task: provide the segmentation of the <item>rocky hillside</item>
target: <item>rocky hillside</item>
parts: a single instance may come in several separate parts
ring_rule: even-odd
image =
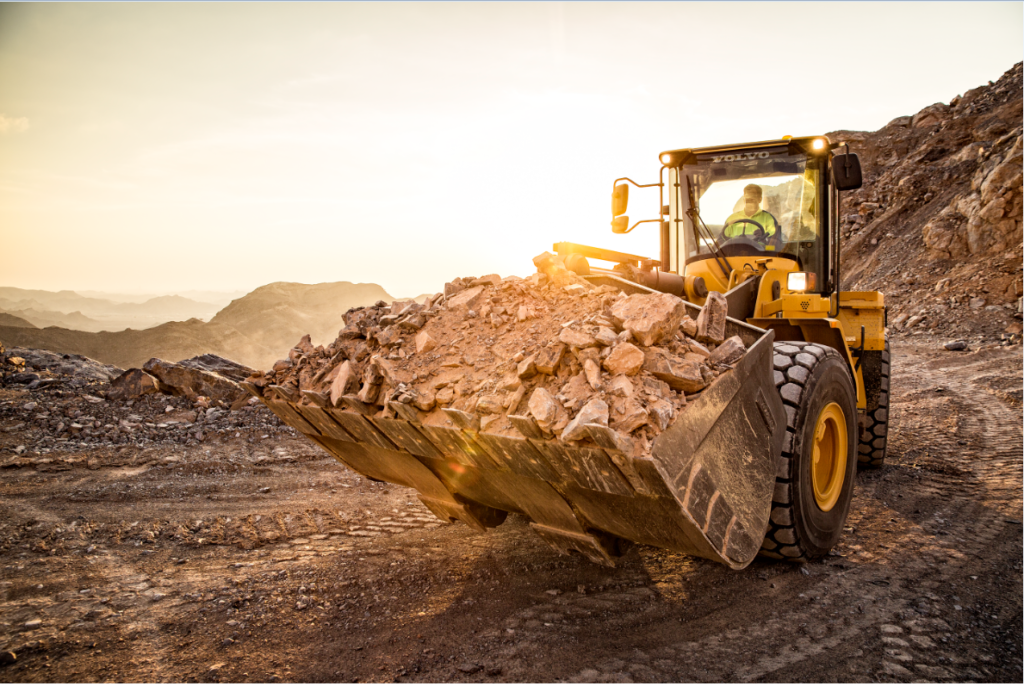
[[[0,324],[0,340],[8,345],[78,354],[121,367],[140,367],[152,357],[179,360],[207,353],[213,353],[256,368],[269,368],[278,357],[281,350],[290,348],[302,335],[311,334],[315,342],[330,342],[342,326],[341,314],[350,308],[392,298],[379,285],[338,282],[313,285],[286,283],[268,284],[234,301],[207,323],[196,319],[180,322],[171,322],[147,329],[92,333],[55,327],[38,329]]]
[[[352,307],[369,305],[381,300],[391,303],[394,299],[378,284],[341,282],[310,285],[295,283],[277,282],[260,287],[243,297],[233,301],[214,316],[210,323],[235,329],[277,353],[290,348],[305,334],[309,334],[315,344],[328,343],[334,340],[343,323],[340,315]],[[239,361],[261,368],[273,363],[278,357],[269,358],[268,365],[252,364],[241,358],[233,357]]]
[[[0,312],[0,326],[6,327],[29,328],[37,328],[35,325],[23,318],[8,313]]]
[[[952,337],[990,337],[1021,332],[1022,260],[1022,63],[1018,63],[997,81],[952,98],[949,104],[936,103],[913,115],[898,117],[876,133],[840,131],[829,134],[832,141],[845,141],[860,158],[865,180],[863,189],[843,195],[841,208],[844,243],[842,262],[844,290],[882,290],[889,308],[889,326],[898,334],[932,333]]]

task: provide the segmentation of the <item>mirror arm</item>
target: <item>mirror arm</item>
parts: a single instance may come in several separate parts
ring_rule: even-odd
[[[640,184],[627,177],[623,177],[616,179],[613,183],[613,193],[615,187],[619,181],[626,181],[638,188],[659,187],[659,210],[664,204],[664,200],[663,195],[665,184],[663,180],[663,173],[665,168],[663,165],[659,173],[659,183]],[[641,223],[654,222],[659,222],[663,220],[659,218],[660,219],[644,220],[637,222],[623,233],[628,233]]]
[[[632,180],[626,177],[621,178],[617,179],[613,182],[613,189],[616,184],[620,181],[626,181],[634,185],[635,187],[640,188],[654,187],[656,186],[660,187],[665,186],[663,182],[648,184],[639,184]]]
[[[642,220],[635,223],[625,231],[622,233],[629,233],[640,224],[644,223],[655,222],[660,222],[663,220],[659,217],[658,219]]]

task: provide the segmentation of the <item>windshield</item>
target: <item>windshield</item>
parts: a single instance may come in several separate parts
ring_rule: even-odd
[[[695,207],[700,218],[689,212],[684,215],[684,246],[687,262],[712,256],[716,243],[725,256],[782,256],[797,260],[804,271],[819,272],[820,253],[818,212],[819,162],[802,155],[762,152],[709,156],[682,167],[682,207]]]

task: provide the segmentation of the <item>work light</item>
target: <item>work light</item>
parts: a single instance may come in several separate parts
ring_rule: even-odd
[[[814,291],[816,288],[816,274],[807,272],[793,272],[788,275],[787,284],[787,289],[793,292],[803,292]]]

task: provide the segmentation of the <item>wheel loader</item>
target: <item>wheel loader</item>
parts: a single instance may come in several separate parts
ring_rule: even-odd
[[[510,511],[526,516],[533,530],[559,552],[581,554],[597,563],[612,566],[631,541],[707,558],[741,570],[757,556],[803,561],[823,556],[838,542],[850,506],[856,467],[881,467],[886,453],[890,363],[883,294],[840,290],[839,210],[841,192],[861,187],[858,156],[823,137],[784,137],[779,140],[662,152],[658,183],[638,184],[624,177],[612,185],[612,232],[622,235],[645,223],[658,224],[660,250],[657,259],[572,243],[556,243],[553,249],[562,265],[595,286],[609,286],[623,294],[668,293],[678,296],[695,319],[712,291],[723,294],[727,305],[726,336],[741,339],[747,351],[731,371],[715,379],[656,437],[648,454],[632,453],[608,426],[587,424],[591,440],[562,442],[538,430],[528,417],[508,416],[520,432],[513,436],[489,434],[472,414],[451,409],[447,426],[427,425],[405,406],[380,409],[353,400],[339,407],[313,395],[277,396],[251,384],[246,386],[286,423],[318,443],[343,464],[367,477],[412,487],[435,516],[482,531],[502,523]],[[631,225],[626,214],[630,186],[658,189],[660,213]]]

